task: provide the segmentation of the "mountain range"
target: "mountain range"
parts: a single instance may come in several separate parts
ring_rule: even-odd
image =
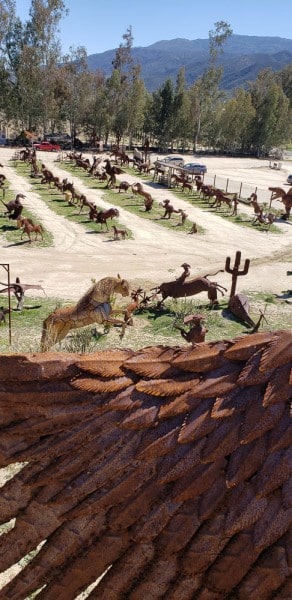
[[[277,71],[292,63],[292,40],[279,37],[249,36],[233,34],[224,45],[223,52],[218,58],[218,64],[223,66],[224,72],[221,84],[222,89],[230,91],[238,87],[245,87],[249,81],[255,80],[258,74],[262,69],[267,68]],[[187,88],[209,67],[209,39],[203,39],[190,40],[178,38],[171,40],[162,40],[146,47],[132,47],[131,52],[134,62],[141,65],[141,75],[149,92],[153,92],[163,84],[167,78],[175,82],[179,69],[184,66]],[[112,62],[115,56],[116,48],[105,52],[88,56],[88,66],[91,71],[101,71],[108,77],[112,70]]]

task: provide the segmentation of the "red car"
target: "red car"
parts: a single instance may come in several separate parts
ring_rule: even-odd
[[[36,150],[45,151],[49,151],[54,152],[61,151],[61,147],[57,144],[46,141],[43,141],[39,143],[34,143],[33,146]]]

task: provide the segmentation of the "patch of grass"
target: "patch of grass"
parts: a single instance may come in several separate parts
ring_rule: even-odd
[[[187,218],[183,226],[181,223],[181,218],[179,214],[175,214],[169,219],[163,219],[164,208],[154,201],[151,211],[145,211],[143,198],[137,194],[134,196],[131,194],[123,192],[119,193],[118,190],[110,189],[105,188],[106,183],[97,179],[90,178],[84,171],[73,166],[68,163],[62,163],[62,168],[71,174],[79,177],[83,183],[92,189],[97,189],[103,192],[103,199],[108,202],[112,202],[116,205],[141,218],[146,219],[169,229],[180,231],[189,231],[194,223]],[[205,230],[198,224],[198,234],[202,234]],[[149,181],[149,177],[144,176],[145,181]],[[128,170],[129,174],[133,175],[129,168]],[[139,173],[139,180],[141,178]],[[125,178],[126,180],[126,171]]]
[[[172,187],[170,190],[177,198],[182,199],[203,210],[221,217],[235,224],[254,229],[260,232],[270,232],[280,234],[282,233],[281,229],[274,224],[269,227],[264,224],[253,224],[251,216],[245,213],[240,213],[237,215],[231,216],[228,209],[223,205],[218,210],[211,206],[214,201],[209,202],[201,196],[198,191],[190,192],[182,192],[181,188]],[[278,210],[273,210],[273,211],[277,218],[283,213]],[[241,205],[245,205],[248,203],[240,200]],[[144,179],[151,180],[146,175]]]
[[[18,353],[23,352],[32,352],[39,351],[39,345],[41,334],[43,320],[52,312],[61,305],[64,306],[65,302],[58,299],[51,298],[47,298],[43,296],[25,296],[24,307],[22,311],[16,311],[16,301],[13,295],[11,302],[12,306],[11,319],[12,343],[10,347],[9,342],[9,331],[8,324],[9,322],[8,315],[6,315],[6,325],[0,325],[0,353],[9,351]],[[1,305],[8,308],[7,295],[2,294],[0,298]],[[73,304],[69,300],[67,304]]]
[[[134,326],[127,328],[124,338],[120,339],[120,327],[111,327],[107,332],[103,325],[93,325],[70,332],[64,340],[52,348],[54,351],[78,353],[93,352],[99,349],[116,348],[131,348],[135,350],[151,345],[189,346],[173,324],[178,324],[188,331],[188,326],[183,324],[184,316],[191,314],[202,314],[205,318],[204,324],[207,329],[206,341],[225,339],[230,339],[242,334],[248,334],[251,330],[232,315],[227,307],[227,299],[222,299],[216,309],[212,308],[208,303],[208,299],[190,298],[192,299],[167,300],[161,308],[157,310],[157,302],[151,304],[147,308],[136,312],[133,318]],[[43,320],[58,307],[70,305],[76,303],[70,300],[62,301],[57,299],[40,297],[26,297],[24,307],[22,311],[13,310],[11,315],[12,321],[12,344],[9,346],[8,325],[8,317],[6,317],[7,325],[0,325],[0,353],[38,352],[40,348],[40,343]],[[268,292],[261,294],[246,291],[250,304],[249,314],[256,323],[259,319],[260,311],[264,313],[267,322],[262,322],[260,330],[272,331],[279,329],[292,328],[292,313],[291,308],[284,300],[276,298],[274,303],[267,301],[274,296]],[[1,297],[0,304],[7,306],[6,297]],[[118,303],[119,307],[127,305],[126,301]],[[16,303],[13,299],[12,304],[14,309]]]
[[[0,212],[0,235],[12,245],[21,245],[28,246],[29,242],[27,234],[23,234],[23,239],[21,240],[22,229],[18,229],[16,220],[9,219],[8,215],[4,215],[5,207],[1,202],[2,209]],[[40,219],[36,218],[35,215],[24,206],[21,216],[31,219],[34,223],[40,223],[43,228],[43,241],[38,234],[37,242],[34,240],[35,236],[35,232],[31,234],[33,244],[39,247],[47,247],[53,245],[53,236],[42,224]],[[5,197],[4,202],[7,203],[11,200],[15,200],[15,194],[7,186],[5,189]],[[25,203],[24,199],[23,206]]]
[[[28,178],[34,192],[38,194],[51,210],[57,214],[63,216],[69,220],[77,223],[85,227],[95,233],[106,233],[108,237],[112,238],[111,228],[114,224],[117,228],[122,228],[122,224],[115,218],[109,220],[109,233],[104,225],[102,229],[100,224],[90,220],[88,217],[88,208],[85,207],[80,215],[80,207],[75,205],[69,205],[60,191],[55,187],[50,188],[46,185],[41,184],[39,178],[30,178],[29,174],[30,170],[26,164],[19,161],[15,166],[17,172],[22,176]],[[131,231],[127,229],[129,239],[133,238],[133,235]],[[104,208],[96,206],[98,210],[104,210]]]

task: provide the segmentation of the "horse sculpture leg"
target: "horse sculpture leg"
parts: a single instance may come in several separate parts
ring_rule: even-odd
[[[48,351],[50,347],[64,339],[72,327],[71,323],[63,320],[59,317],[58,319],[54,318],[54,314],[48,317],[44,322],[43,326],[41,342],[41,351],[43,352]]]

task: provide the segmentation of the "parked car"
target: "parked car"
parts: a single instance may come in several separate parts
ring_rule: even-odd
[[[184,169],[188,171],[189,173],[197,175],[202,175],[206,173],[207,172],[207,168],[205,164],[197,163],[188,163],[184,165]]]
[[[180,167],[184,166],[184,160],[182,156],[176,155],[170,155],[161,159],[161,162],[165,162],[170,164],[168,165],[175,167],[175,166]]]
[[[176,155],[171,155],[162,158],[158,160],[154,163],[156,167],[157,165],[160,169],[164,170],[167,166],[176,168],[183,167],[184,165],[184,160],[182,156]]]
[[[288,184],[292,184],[292,174],[289,174],[287,178],[287,182]]]
[[[55,152],[59,152],[61,150],[61,146],[59,144],[48,142],[50,141],[43,141],[39,143],[34,143],[33,146],[36,150],[45,151]]]

